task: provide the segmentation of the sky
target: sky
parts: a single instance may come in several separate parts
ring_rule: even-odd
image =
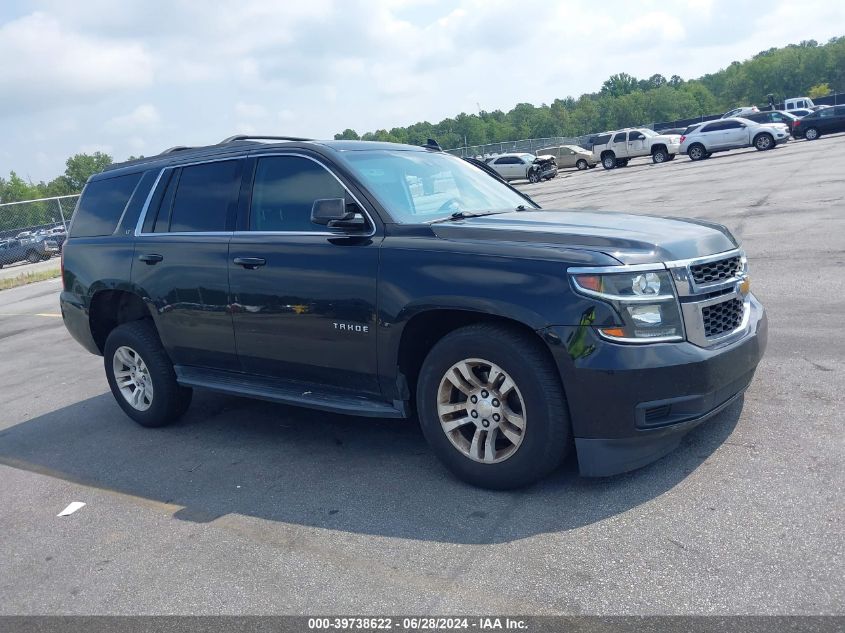
[[[236,133],[263,133],[328,138],[348,127],[361,133],[482,110],[509,109],[521,101],[538,104],[597,90],[609,75],[623,71],[643,79],[655,73],[693,79],[770,48],[813,38],[821,43],[845,33],[845,3],[837,0],[724,1],[720,0],[529,0],[194,0],[51,0],[27,2],[4,0],[0,5],[0,176],[14,170],[29,181],[49,180],[63,172],[66,158],[78,152],[106,151],[119,161],[138,154],[151,155],[173,145],[211,144]]]

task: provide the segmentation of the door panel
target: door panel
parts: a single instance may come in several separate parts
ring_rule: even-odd
[[[250,204],[241,206],[245,230],[234,233],[228,258],[236,345],[243,372],[378,394],[376,306],[380,238],[372,238],[373,224],[353,235],[311,222],[313,200],[344,197],[348,209],[365,214],[359,202],[323,164],[304,155],[257,157],[252,187],[247,189]]]
[[[232,317],[228,310],[229,299],[228,268],[229,236],[175,236],[165,234],[158,236],[144,236],[137,238],[132,273],[133,283],[144,290],[149,300],[160,337],[174,364],[199,366],[219,369],[238,370],[239,364],[235,348]],[[161,255],[160,262],[149,264],[139,259],[149,255]]]
[[[378,393],[376,357],[376,293],[378,269],[378,245],[369,238],[353,238],[294,235],[251,235],[235,234],[230,247],[230,275],[233,298],[232,307],[237,348],[244,372]],[[253,270],[232,263],[238,257],[260,257],[267,263]]]

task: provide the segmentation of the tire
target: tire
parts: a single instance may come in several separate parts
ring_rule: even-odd
[[[576,168],[579,170],[585,170],[588,168],[588,164],[586,160],[584,159],[579,159],[576,163]]]
[[[617,159],[617,167],[627,167],[630,159],[624,158],[621,159]]]
[[[37,252],[33,250],[34,251],[29,251],[26,256],[26,260],[30,263],[36,263],[40,261],[41,261],[41,257]]]
[[[531,183],[537,183],[541,180],[538,173],[533,170],[528,172],[528,181]]]
[[[143,427],[161,427],[176,421],[187,410],[192,398],[192,390],[179,385],[171,362],[165,351],[153,326],[149,321],[142,320],[119,325],[109,335],[104,346],[104,365],[109,385],[118,404],[129,417]],[[118,385],[115,369],[122,363],[127,374],[124,378],[131,378],[134,385],[147,384],[146,389],[129,386],[133,394],[141,391],[141,397],[137,398],[138,406],[132,404]],[[136,360],[134,371],[129,369],[132,364],[123,362],[129,352],[134,353]]]
[[[670,161],[674,160],[677,154],[669,154],[667,160]]]
[[[652,154],[653,164],[660,164],[670,160],[668,152],[664,149],[656,149]]]
[[[566,404],[558,373],[541,342],[530,335],[500,325],[480,324],[460,328],[447,335],[432,348],[422,366],[417,385],[417,409],[423,433],[436,456],[451,472],[464,481],[479,487],[501,490],[526,486],[549,474],[561,464],[566,455],[571,433]],[[459,366],[470,373],[475,385],[458,377]],[[446,423],[462,420],[461,424],[447,432],[441,421],[442,413]],[[495,439],[492,448],[484,441],[492,435]],[[498,377],[489,383],[484,379],[494,373]],[[513,424],[511,420],[521,420],[522,427]],[[499,393],[506,383],[514,385]],[[452,407],[452,411],[441,409],[441,405]],[[471,402],[473,397],[478,398],[475,407]],[[479,443],[473,449],[473,438]],[[465,403],[465,408],[454,409]]]
[[[814,127],[811,127],[804,131],[804,136],[806,140],[810,141],[817,140],[820,136],[818,129]]]
[[[693,161],[698,161],[706,158],[707,153],[703,145],[697,143],[692,145],[688,148],[687,153],[689,157]]]
[[[595,169],[593,168],[597,167],[597,163],[593,163],[595,164],[589,165],[589,169]]]
[[[607,170],[614,169],[617,165],[617,161],[615,155],[611,152],[606,154],[606,155],[602,157],[602,164],[603,168]]]
[[[754,147],[759,151],[765,151],[775,148],[775,143],[773,137],[767,133],[762,133],[757,135],[754,140]]]

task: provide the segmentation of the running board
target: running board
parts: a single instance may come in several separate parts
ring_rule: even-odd
[[[206,389],[218,392],[332,412],[360,416],[386,418],[405,418],[404,403],[391,404],[381,400],[365,397],[340,390],[330,391],[323,386],[316,387],[303,383],[226,371],[203,369],[187,366],[174,366],[178,384],[187,387]]]

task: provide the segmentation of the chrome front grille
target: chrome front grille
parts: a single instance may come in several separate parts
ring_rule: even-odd
[[[741,256],[737,255],[736,256],[698,264],[693,264],[689,266],[690,273],[695,283],[699,285],[704,285],[718,282],[737,277],[742,270],[742,260]]]
[[[750,313],[750,302],[745,284],[747,279],[746,260],[744,254],[738,250],[705,257],[665,263],[673,277],[681,307],[687,341],[702,347],[710,347],[732,341],[744,335]]]
[[[733,298],[726,301],[712,305],[704,307],[701,310],[705,336],[709,338],[721,335],[735,330],[742,324],[744,313],[744,304],[742,300],[738,298]]]

